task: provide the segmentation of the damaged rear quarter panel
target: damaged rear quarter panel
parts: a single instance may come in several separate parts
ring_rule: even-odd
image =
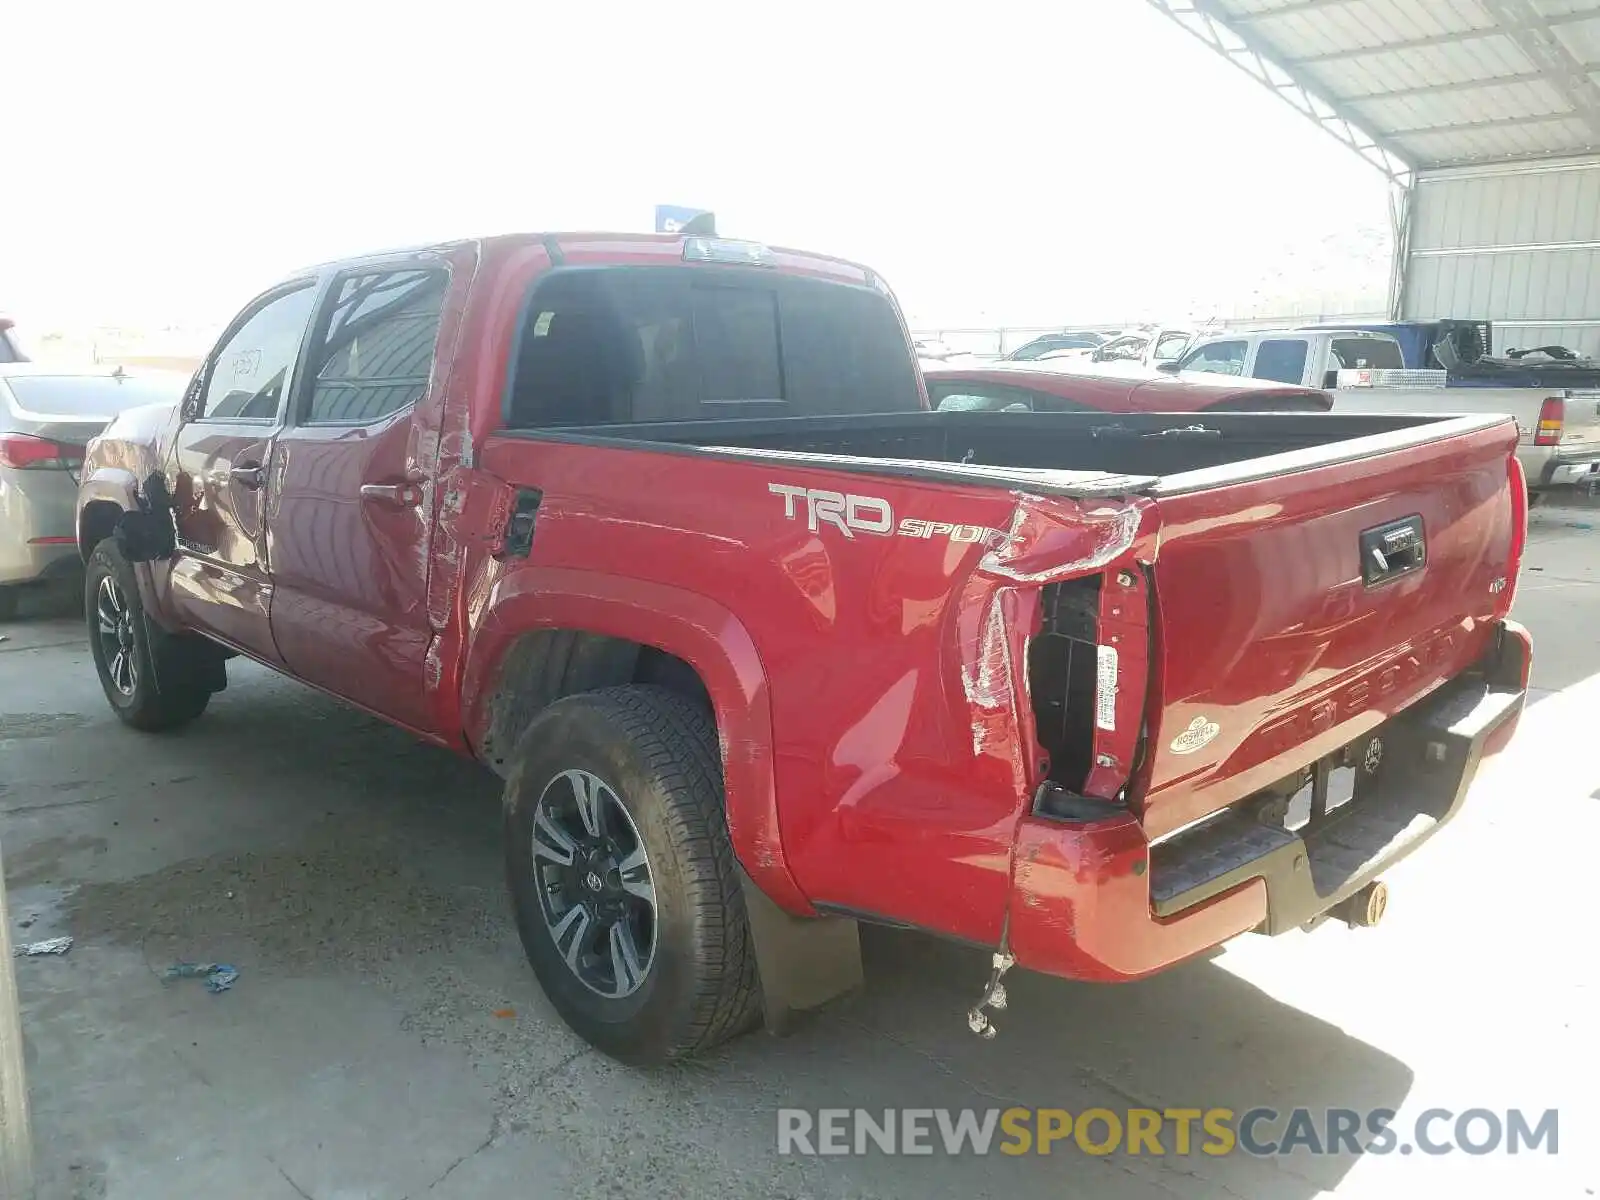
[[[769,697],[776,819],[767,822],[761,797],[742,794],[729,775],[730,826],[771,831],[777,847],[739,847],[751,874],[782,861],[808,901],[994,943],[1004,921],[1014,835],[1038,779],[1039,759],[1024,681],[1027,639],[1037,625],[1039,587],[1067,575],[1097,571],[1135,554],[1149,505],[1142,500],[1041,498],[989,487],[938,484],[804,466],[491,434],[482,447],[482,468],[509,487],[537,485],[543,494],[529,558],[505,564],[473,549],[462,592],[475,635],[500,623],[500,606],[513,591],[581,616],[582,607],[558,597],[557,574],[531,590],[512,582],[522,571],[578,570],[633,586],[641,611],[677,607],[701,613],[689,621],[724,643],[746,631]],[[743,702],[707,664],[709,652],[666,645],[701,671],[721,716]],[[652,618],[635,626],[611,619],[601,631],[656,645],[672,637]],[[494,673],[475,642],[467,679],[470,708]],[[738,630],[718,629],[706,614],[722,611],[736,618]],[[750,747],[730,744],[724,732],[724,769]],[[805,498],[824,500],[815,518]]]

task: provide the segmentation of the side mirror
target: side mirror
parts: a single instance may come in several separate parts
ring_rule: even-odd
[[[1178,373],[1181,369],[1181,360],[1165,360],[1156,364],[1156,369],[1162,372],[1174,374]]]

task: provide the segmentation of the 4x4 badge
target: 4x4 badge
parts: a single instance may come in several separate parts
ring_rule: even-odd
[[[1217,737],[1221,726],[1202,715],[1194,718],[1185,730],[1175,737],[1169,744],[1169,748],[1173,754],[1188,754],[1199,750]]]

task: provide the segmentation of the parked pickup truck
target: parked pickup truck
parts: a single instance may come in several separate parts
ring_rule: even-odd
[[[1055,360],[1032,363],[995,362],[971,366],[924,364],[923,376],[931,406],[940,411],[1125,412],[1210,412],[1231,411],[1322,412],[1331,408],[1332,400],[1326,391],[1248,379],[1230,379],[1206,374],[1176,375],[1166,373],[1092,374],[1057,367]]]
[[[860,984],[859,920],[922,928],[988,947],[996,957],[967,1020],[982,1033],[1008,966],[1101,982],[1148,976],[1242,933],[1377,919],[1384,872],[1455,816],[1482,759],[1503,747],[1521,716],[1532,648],[1510,619],[1527,517],[1510,420],[1382,415],[931,412],[894,297],[872,271],[828,258],[713,238],[582,234],[506,236],[339,262],[291,276],[238,313],[177,405],[124,412],[87,450],[78,515],[92,656],[110,706],[134,729],[165,730],[200,716],[236,654],[296,677],[503,775],[507,877],[526,955],[559,1013],[591,1043],[628,1062],[681,1058],[762,1021],[775,1028]]]
[[[1402,348],[1406,369],[1445,370],[1449,387],[1548,388],[1586,390],[1600,390],[1600,361],[1557,344],[1494,353],[1494,324],[1487,320],[1439,319],[1402,321],[1390,323],[1325,325],[1318,328],[1362,329],[1394,336]]]
[[[1388,333],[1321,327],[1295,330],[1235,331],[1201,337],[1173,368],[1185,372],[1212,372],[1321,387],[1331,392],[1335,412],[1458,414],[1506,414],[1514,419],[1519,433],[1518,455],[1534,498],[1551,488],[1570,485],[1600,486],[1600,389],[1552,386],[1536,387],[1451,386],[1447,371],[1407,369],[1399,342]]]

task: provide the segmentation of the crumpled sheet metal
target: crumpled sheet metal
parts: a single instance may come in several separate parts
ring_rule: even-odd
[[[207,990],[215,994],[230,990],[240,975],[238,969],[228,964],[220,963],[197,963],[181,962],[170,966],[163,977],[167,980],[187,978],[204,978]]]
[[[1004,543],[986,553],[979,564],[979,572],[1018,584],[1041,585],[1105,568],[1129,552],[1138,538],[1146,515],[1154,505],[1147,499],[1075,501],[1016,493],[1017,502]]]
[[[14,957],[32,957],[48,955],[63,955],[69,951],[75,942],[72,936],[62,936],[15,947]]]

